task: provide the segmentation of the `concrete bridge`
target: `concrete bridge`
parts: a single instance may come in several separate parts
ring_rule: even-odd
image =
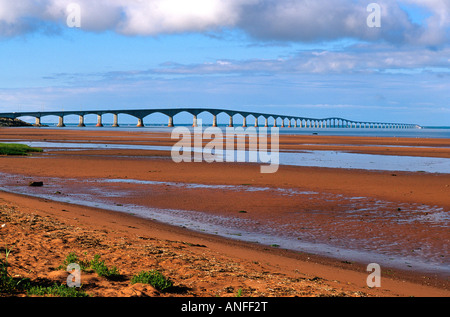
[[[248,126],[248,119],[253,118],[254,122],[253,126],[258,127],[261,117],[264,121],[264,127],[272,126],[277,127],[314,128],[373,128],[396,129],[402,129],[421,128],[418,124],[398,123],[357,121],[334,117],[320,119],[287,115],[240,111],[221,109],[197,108],[170,108],[168,109],[148,109],[126,110],[64,111],[36,112],[22,112],[0,113],[0,117],[8,118],[33,117],[36,119],[35,123],[36,127],[41,125],[41,118],[48,116],[57,116],[59,119],[58,127],[64,127],[64,117],[71,115],[79,115],[79,127],[84,127],[84,116],[93,114],[97,116],[97,127],[103,127],[102,116],[106,114],[113,114],[113,127],[119,127],[119,122],[118,118],[119,114],[124,114],[132,116],[137,119],[137,127],[144,127],[144,118],[155,113],[160,113],[168,116],[168,127],[174,127],[174,116],[184,112],[191,114],[193,117],[193,126],[197,127],[197,116],[205,112],[211,114],[213,118],[212,126],[217,126],[217,119],[218,115],[223,113],[229,116],[229,127],[235,126],[235,117],[241,117],[243,128]]]

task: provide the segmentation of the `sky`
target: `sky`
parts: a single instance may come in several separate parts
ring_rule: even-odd
[[[353,120],[415,123],[423,125],[450,126],[450,0],[215,0],[0,0],[0,112],[31,111],[125,109],[188,107],[229,109],[321,118],[337,116]],[[163,116],[151,115],[145,122],[167,120]]]

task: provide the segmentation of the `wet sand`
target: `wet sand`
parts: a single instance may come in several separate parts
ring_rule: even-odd
[[[130,275],[138,267],[157,267],[172,277],[185,290],[183,294],[157,294],[157,296],[233,296],[240,287],[249,296],[449,296],[449,277],[431,273],[382,267],[382,287],[369,289],[366,284],[365,263],[285,250],[268,245],[242,242],[180,228],[120,213],[0,192],[1,204],[8,215],[13,207],[22,214],[16,222],[17,255],[21,257],[14,267],[21,273],[19,267],[35,266],[34,271],[47,272],[39,277],[58,274],[52,271],[68,252],[77,250],[90,253],[97,252]],[[333,225],[331,210],[340,215],[349,198],[362,197],[390,202],[402,207],[406,204],[423,204],[438,208],[445,214],[450,210],[450,178],[448,174],[371,171],[290,166],[281,166],[277,174],[260,174],[258,164],[190,163],[175,164],[171,160],[168,152],[129,150],[94,150],[70,151],[49,149],[42,154],[35,154],[31,157],[0,157],[0,172],[17,175],[18,183],[27,178],[51,177],[85,179],[125,179],[217,185],[252,186],[267,188],[318,192],[322,195],[333,195],[333,199],[327,201],[300,195],[290,196],[277,195],[270,191],[262,192],[228,191],[201,188],[177,190],[169,186],[156,188],[150,193],[118,198],[117,204],[133,203],[160,208],[192,210],[208,214],[274,224],[298,223],[290,230],[302,233],[301,239],[319,242],[330,240],[345,241],[358,240],[358,235],[370,229],[375,242],[382,243],[396,241],[401,251],[418,252],[423,243],[448,266],[448,227],[433,226],[388,222],[381,215],[373,216],[356,213],[356,217],[340,219],[341,226]],[[281,136],[281,150],[330,149],[390,155],[449,157],[450,139],[364,138],[309,136]],[[170,145],[174,143],[168,134],[114,131],[93,131],[37,129],[0,129],[0,141],[33,140],[63,142],[77,141],[127,144]],[[99,296],[128,296],[133,293],[128,282],[113,284],[94,277],[88,278],[96,279],[90,292]],[[59,221],[61,226],[76,226],[76,231],[60,228],[50,231],[25,229],[33,215],[45,217],[45,221]],[[88,246],[78,243],[82,237],[91,237],[96,243]],[[33,248],[19,237],[33,233]],[[157,292],[140,287],[139,293],[155,296]],[[134,185],[120,183],[120,189],[135,191]],[[144,252],[159,247],[165,251],[154,254]],[[37,263],[30,260],[38,255],[43,255]],[[389,210],[402,218],[401,210]]]

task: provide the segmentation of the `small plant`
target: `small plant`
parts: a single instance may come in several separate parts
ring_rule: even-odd
[[[237,292],[236,297],[242,297],[242,290],[240,287]]]
[[[90,296],[83,291],[76,288],[72,288],[62,284],[57,286],[56,282],[53,286],[33,286],[27,289],[28,296],[46,296],[69,297],[87,297]]]
[[[8,272],[8,264],[7,259],[10,251],[6,249],[6,256],[5,260],[0,259],[0,293],[5,292],[9,292],[15,289],[15,284],[12,278]]]
[[[152,271],[142,271],[132,277],[131,282],[132,284],[139,283],[149,284],[153,286],[155,288],[160,291],[164,291],[172,287],[173,287],[173,283],[170,279],[165,277],[163,274],[158,271],[154,270],[150,270]]]
[[[69,264],[75,263],[76,264],[80,265],[80,269],[83,271],[89,270],[90,264],[88,261],[83,261],[79,259],[77,255],[73,252],[72,252],[68,254],[62,265],[61,265],[57,268],[60,269],[65,270]]]
[[[100,261],[100,255],[96,254],[93,259],[90,263],[90,267],[100,276],[112,279],[112,278],[116,278],[120,275],[118,270],[114,265],[112,268],[108,268],[104,261]]]
[[[84,260],[80,260],[77,255],[73,252],[68,254],[68,255],[61,266],[58,267],[58,269],[66,269],[69,264],[74,263],[80,265],[80,269],[83,271],[93,270],[100,276],[110,279],[114,279],[120,276],[118,269],[114,266],[110,268],[106,265],[104,261],[100,260],[100,255],[96,254],[91,261]]]
[[[18,291],[20,291],[28,287],[29,283],[29,279],[22,278],[22,279],[13,278],[8,271],[8,259],[11,249],[5,248],[5,260],[0,259],[0,293],[7,293],[9,294]]]

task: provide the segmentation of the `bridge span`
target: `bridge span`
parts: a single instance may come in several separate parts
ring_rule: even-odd
[[[97,127],[103,127],[102,116],[106,114],[113,114],[113,127],[119,127],[119,114],[131,115],[137,119],[137,127],[144,127],[144,118],[155,113],[165,114],[168,118],[168,127],[174,127],[174,116],[184,112],[191,114],[193,117],[193,127],[198,126],[197,119],[199,115],[205,112],[213,115],[212,126],[216,128],[217,124],[217,116],[223,113],[229,116],[229,127],[235,126],[235,116],[242,117],[242,127],[248,127],[248,118],[253,118],[255,127],[259,127],[261,117],[264,122],[262,126],[306,128],[373,128],[396,129],[403,129],[422,128],[418,125],[409,123],[356,121],[336,117],[324,118],[320,119],[287,115],[273,114],[232,110],[207,108],[169,108],[165,109],[105,110],[69,111],[27,112],[20,112],[0,113],[0,117],[16,119],[22,117],[35,117],[35,126],[41,126],[41,118],[48,116],[55,116],[59,118],[58,127],[64,127],[64,116],[75,115],[79,116],[79,127],[84,127],[84,116],[93,114],[97,116]]]

